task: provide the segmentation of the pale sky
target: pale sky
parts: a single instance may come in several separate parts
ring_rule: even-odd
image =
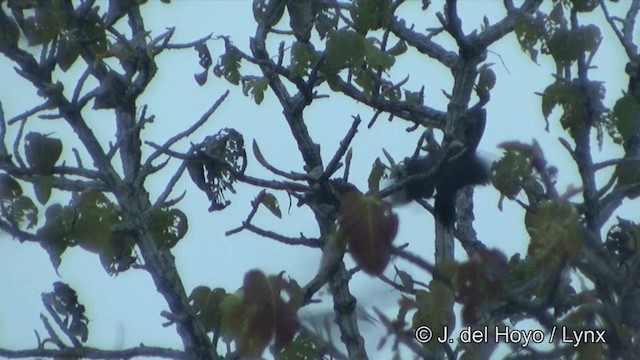
[[[34,329],[46,335],[38,316],[44,311],[39,294],[49,291],[54,280],[66,282],[78,291],[80,302],[86,306],[91,325],[88,345],[110,349],[126,348],[140,345],[182,347],[174,327],[163,328],[160,312],[168,309],[164,299],[157,293],[148,274],[134,269],[112,278],[104,272],[97,256],[75,247],[66,251],[57,276],[45,251],[38,244],[20,242],[0,233],[0,347],[14,349],[35,348]],[[166,51],[156,59],[160,71],[138,105],[146,104],[157,119],[142,132],[146,139],[160,143],[189,126],[228,88],[231,94],[206,126],[189,139],[176,144],[174,150],[184,152],[190,147],[189,141],[197,142],[225,127],[231,127],[243,134],[248,149],[255,138],[268,162],[282,170],[302,172],[302,161],[274,95],[269,90],[262,105],[258,106],[236,87],[210,74],[208,83],[200,88],[192,77],[201,70],[195,50]],[[250,203],[261,189],[238,184],[231,207],[221,212],[209,213],[206,198],[191,182],[186,173],[176,187],[174,197],[186,190],[188,194],[178,206],[189,217],[189,233],[173,250],[187,292],[197,286],[223,287],[232,292],[241,286],[244,273],[257,267],[269,275],[284,271],[304,285],[316,274],[321,254],[318,250],[286,246],[245,232],[225,238],[224,232],[240,225],[249,212]],[[498,144],[509,139],[530,143],[533,138],[541,144],[549,163],[558,167],[558,190],[562,191],[579,180],[575,166],[557,140],[558,136],[569,138],[552,116],[550,133],[545,133],[539,95],[552,81],[554,66],[549,58],[540,55],[540,65],[535,65],[519,47],[512,33],[492,46],[487,61],[492,63],[497,79],[487,110],[487,126],[479,149],[499,154]],[[383,147],[399,161],[413,151],[419,132],[408,134],[403,130],[410,125],[397,119],[390,124],[383,115],[371,130],[365,127],[374,112],[324,87],[330,98],[317,100],[304,114],[311,136],[321,145],[324,162],[328,162],[351,124],[351,115],[359,115],[364,119],[352,144],[354,153],[350,178],[360,189],[366,189],[367,176],[376,157],[383,157]],[[144,6],[145,24],[155,37],[167,27],[177,27],[172,42],[189,42],[210,34],[228,35],[241,50],[248,51],[248,40],[255,30],[250,0],[181,0],[165,6],[156,1]],[[476,228],[480,240],[511,255],[526,252],[528,238],[522,223],[523,211],[513,202],[505,201],[503,211],[497,210],[498,192],[490,186],[476,190],[475,199]],[[410,75],[406,88],[416,91],[424,84],[426,105],[445,111],[447,102],[441,90],[450,91],[452,83],[450,72],[422,55],[407,53],[398,59],[391,73],[396,82]],[[606,82],[607,91],[605,103],[610,108],[626,86],[625,57],[598,9],[592,16],[580,18],[583,23],[594,22],[600,26],[605,39],[594,59],[599,68],[590,72],[590,78]],[[433,262],[433,219],[416,204],[399,208],[400,230],[394,244],[409,243],[411,251]],[[283,219],[278,219],[262,208],[255,220],[256,225],[291,236],[317,237],[318,231],[311,211],[293,206],[288,214],[289,201],[285,193],[275,193],[283,211]],[[33,89],[16,75],[12,64],[0,56],[0,97],[7,120],[41,102]],[[369,309],[374,306],[393,313],[397,294],[377,279],[358,273],[350,285],[360,304]],[[501,1],[467,1],[460,1],[459,11],[466,33],[479,27],[485,14],[493,24],[505,15]],[[53,132],[64,141],[63,158],[74,164],[71,146],[78,143],[69,127],[58,122],[32,117],[27,124],[26,131]],[[434,13],[443,7],[435,0],[427,13],[419,12],[420,1],[410,1],[397,12],[418,29],[439,26]],[[113,118],[108,111],[85,111],[88,123],[100,133],[103,146],[114,140]],[[153,201],[179,164],[174,160],[167,169],[147,183]],[[363,331],[371,358],[375,360],[375,348],[382,329],[367,324]],[[272,180],[275,176],[264,170],[250,153],[247,173]],[[595,161],[620,156],[620,150],[606,142],[601,152],[594,151]],[[331,301],[325,298],[323,304],[302,311],[305,316],[331,311]],[[223,41],[209,41],[209,46],[215,61],[223,49]],[[83,69],[77,64],[59,79],[75,79]],[[453,42],[440,35],[435,40],[453,50]],[[257,70],[244,64],[242,74],[258,74]],[[55,192],[49,204],[66,199],[64,195]],[[8,140],[12,142],[17,126],[9,130]],[[413,268],[397,260],[396,265],[406,270]],[[456,253],[459,259],[464,259],[464,251],[458,247]],[[429,282],[423,273],[418,273],[421,281]],[[386,272],[392,278],[394,273],[391,265]],[[354,262],[346,255],[348,267]],[[107,0],[98,3],[106,8]]]

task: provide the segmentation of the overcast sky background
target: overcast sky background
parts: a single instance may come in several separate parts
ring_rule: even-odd
[[[64,281],[77,290],[90,320],[90,333],[88,345],[113,349],[140,345],[182,347],[174,327],[162,328],[159,313],[168,308],[146,272],[134,269],[112,278],[104,272],[97,256],[75,247],[66,251],[57,276],[45,251],[33,243],[20,244],[3,233],[0,237],[0,347],[14,349],[32,348],[36,346],[34,330],[46,335],[38,316],[44,311],[39,294],[51,290],[52,281]],[[174,150],[186,152],[191,142],[197,142],[225,127],[234,128],[243,134],[248,149],[255,138],[268,162],[282,170],[302,172],[302,160],[274,95],[269,90],[261,107],[242,94],[241,89],[211,75],[205,87],[198,86],[192,75],[201,71],[195,50],[167,51],[156,59],[159,70],[148,91],[140,98],[139,105],[149,104],[148,113],[157,117],[143,132],[144,139],[161,143],[197,120],[226,89],[232,90],[230,96],[202,129],[192,137],[175,145]],[[269,275],[284,271],[304,285],[316,274],[321,254],[316,250],[287,246],[245,232],[225,238],[224,232],[240,225],[249,212],[251,202],[261,189],[239,184],[230,207],[222,212],[209,213],[206,196],[193,185],[186,174],[176,187],[174,197],[186,190],[188,194],[178,206],[189,217],[189,233],[173,250],[187,292],[197,286],[223,287],[232,292],[241,286],[243,276],[250,269],[259,268]],[[536,66],[520,48],[512,33],[492,46],[487,61],[494,63],[497,82],[487,106],[487,126],[479,149],[499,155],[497,144],[507,140],[517,140],[529,143],[534,139],[541,143],[548,161],[558,167],[558,188],[561,192],[569,186],[579,184],[575,165],[557,140],[558,136],[569,138],[556,120],[558,111],[550,122],[550,133],[545,133],[539,95],[551,81],[555,67],[550,58],[541,56]],[[404,132],[410,124],[397,119],[390,123],[382,116],[371,130],[365,127],[374,112],[325,88],[323,92],[332,96],[314,102],[304,113],[312,138],[321,145],[325,164],[329,161],[351,124],[353,115],[361,115],[363,122],[352,144],[354,153],[350,178],[360,189],[364,189],[372,163],[386,149],[398,160],[410,155],[420,134]],[[209,34],[230,36],[235,45],[246,52],[255,27],[250,0],[181,0],[168,5],[153,1],[143,7],[145,24],[155,38],[167,27],[177,27],[172,43],[189,42]],[[505,201],[503,211],[498,210],[498,192],[490,186],[476,190],[475,201],[476,228],[480,240],[511,255],[526,252],[528,239],[522,223],[523,211],[512,202]],[[424,84],[426,105],[445,111],[447,100],[441,90],[450,91],[453,82],[449,70],[424,56],[409,52],[399,58],[391,73],[395,83],[410,75],[405,88],[416,91]],[[611,107],[626,86],[625,56],[598,9],[593,15],[579,17],[582,24],[597,23],[605,38],[595,58],[598,68],[590,72],[590,78],[606,82],[606,105]],[[401,228],[394,244],[409,243],[411,251],[433,261],[433,219],[417,204],[398,208]],[[285,193],[276,193],[285,217],[279,220],[263,208],[255,219],[256,225],[290,236],[316,237],[318,233],[313,215],[305,208],[290,207]],[[6,58],[0,56],[0,100],[8,119],[42,102],[31,86],[19,78]],[[368,309],[374,306],[393,313],[397,295],[389,287],[366,275],[356,274],[351,287],[359,302]],[[484,15],[493,24],[506,15],[501,1],[460,1],[459,11],[465,33],[479,28]],[[74,164],[71,148],[78,145],[75,135],[62,121],[41,120],[31,117],[24,131],[52,132],[64,141],[63,158]],[[396,13],[419,30],[439,26],[434,12],[442,10],[442,4],[435,0],[427,12],[419,12],[420,0],[404,4]],[[87,109],[84,114],[90,126],[96,130],[105,149],[114,136],[113,118],[110,112]],[[153,201],[180,163],[173,160],[166,170],[147,182]],[[65,91],[70,93],[77,77],[84,69],[79,62],[66,73],[57,74],[62,81],[69,80]],[[374,351],[382,326],[366,325],[370,358],[376,358]],[[621,150],[606,141],[601,152],[594,151],[595,161],[619,157]],[[250,153],[247,173],[270,180],[275,177],[261,167]],[[303,311],[305,317],[331,312],[331,301],[327,298],[322,304]],[[223,41],[209,41],[209,46],[215,61],[224,48]],[[442,35],[434,39],[450,49],[455,49],[453,41]],[[54,192],[49,204],[67,199],[66,195]],[[243,63],[242,74],[259,74],[257,70]],[[9,147],[17,130],[15,125],[9,129]],[[604,171],[598,179],[603,184],[610,171]],[[463,260],[465,251],[457,247],[457,257]],[[431,279],[420,271],[419,280],[427,282]],[[405,263],[397,261],[399,268],[411,270]],[[98,2],[104,9],[108,6],[107,0]],[[348,267],[354,266],[350,258],[346,256]],[[386,274],[393,277],[391,265]],[[627,202],[622,210],[631,211]],[[289,23],[285,16],[280,24]]]

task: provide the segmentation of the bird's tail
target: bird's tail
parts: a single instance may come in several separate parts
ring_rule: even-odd
[[[454,225],[456,215],[455,210],[455,191],[453,194],[446,192],[437,192],[435,199],[435,221],[443,224],[447,228],[452,229]]]

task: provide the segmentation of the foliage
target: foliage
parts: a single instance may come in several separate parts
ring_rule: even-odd
[[[555,341],[543,350],[515,344],[506,358],[633,358],[640,350],[640,260],[640,225],[619,210],[624,200],[635,204],[640,193],[640,55],[633,36],[640,0],[613,5],[606,1],[571,0],[504,2],[505,17],[492,25],[487,16],[476,30],[457,15],[464,2],[449,1],[440,9],[429,1],[356,0],[351,2],[300,0],[254,0],[252,5],[256,31],[250,40],[210,35],[187,44],[174,43],[172,27],[159,35],[145,29],[145,1],[73,2],[58,0],[0,1],[0,52],[45,102],[7,120],[0,106],[0,228],[16,240],[40,244],[57,271],[68,248],[76,247],[97,256],[106,273],[113,276],[136,269],[147,271],[170,310],[163,314],[184,343],[181,350],[143,346],[122,350],[100,350],[85,346],[91,334],[85,308],[73,287],[60,281],[41,297],[48,316],[41,317],[48,336],[33,349],[22,352],[0,348],[2,357],[81,358],[126,358],[147,356],[196,359],[259,358],[269,349],[275,359],[366,359],[377,354],[367,354],[355,297],[351,294],[352,280],[362,270],[368,282],[382,281],[397,291],[396,317],[375,309],[377,320],[387,333],[378,346],[390,348],[396,360],[411,355],[421,358],[486,359],[495,354],[496,344],[417,342],[411,337],[426,325],[436,338],[455,331],[457,315],[471,329],[498,329],[528,321],[550,333],[556,331],[606,333],[606,341],[578,345]],[[348,176],[361,120],[357,115],[332,157],[325,160],[305,118],[311,105],[329,95],[343,95],[374,113],[367,127],[372,128],[383,113],[392,121],[408,123],[407,132],[424,130],[414,154],[434,150],[442,155],[429,171],[440,171],[445,163],[472,152],[473,112],[483,111],[502,80],[487,56],[497,41],[513,34],[521,50],[538,65],[553,63],[548,85],[540,93],[540,119],[567,150],[578,172],[577,185],[561,193],[556,187],[558,177],[568,172],[552,165],[540,142],[507,141],[499,145],[504,154],[491,167],[492,186],[500,194],[499,211],[507,201],[523,207],[526,253],[507,257],[501,250],[486,248],[474,231],[472,197],[459,195],[457,226],[452,232],[436,226],[436,264],[398,244],[399,216],[385,199],[403,189],[402,166],[376,144],[357,144],[385,152],[389,165],[376,158],[363,190]],[[302,170],[273,167],[255,140],[247,151],[241,132],[226,127],[198,142],[194,137],[228,96],[226,92],[194,124],[160,144],[145,140],[143,129],[154,121],[140,97],[152,90],[159,57],[169,50],[193,48],[201,71],[192,76],[203,92],[210,76],[261,105],[275,96],[305,165]],[[239,182],[258,189],[256,198],[246,207],[247,217],[226,235],[243,232],[289,245],[305,246],[323,252],[317,276],[301,287],[293,274],[269,275],[258,269],[248,270],[237,291],[201,284],[188,292],[176,265],[174,248],[188,235],[189,223],[182,195],[169,199],[186,170],[194,188],[206,194],[213,222],[229,209]],[[261,205],[277,219],[288,219],[278,199],[284,194],[312,212],[320,238],[290,237],[259,227],[253,220]],[[627,90],[607,101],[607,79],[592,78],[597,61],[606,61],[599,47],[610,34],[626,57]],[[432,60],[424,69],[452,73],[452,88],[443,90],[448,106],[438,110],[424,91],[430,80],[418,69],[400,69],[401,61],[411,56]],[[342,345],[321,330],[310,327],[297,313],[317,302],[327,284]],[[109,113],[116,130],[116,137],[94,131],[88,118],[91,111]],[[436,24],[423,31],[400,17],[405,7],[416,11]],[[594,162],[594,133],[598,147],[613,146],[623,155],[600,163]],[[248,164],[247,152],[278,179],[257,178]],[[66,130],[47,134],[35,130],[42,121],[64,121]],[[167,186],[152,199],[147,179],[163,173]],[[62,75],[74,67],[83,71],[75,84]],[[606,23],[586,23],[596,11],[603,13]],[[81,147],[72,149],[63,139],[74,137]],[[456,238],[467,257],[454,254]],[[382,189],[383,179],[395,178],[397,183]],[[355,267],[347,270],[345,255],[354,260]],[[440,143],[433,138],[434,129],[444,134]],[[427,210],[434,210],[424,199],[418,199]],[[176,163],[173,175],[164,166]],[[411,175],[423,180],[431,174]],[[615,167],[608,176],[601,170]],[[454,41],[441,41],[443,33]]]

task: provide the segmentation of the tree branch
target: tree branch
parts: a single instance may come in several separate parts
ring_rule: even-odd
[[[185,352],[167,348],[140,346],[140,347],[118,350],[104,350],[90,347],[72,348],[66,348],[58,350],[50,349],[14,350],[4,349],[0,348],[0,356],[12,359],[41,357],[54,359],[61,358],[70,358],[101,359],[112,360],[131,359],[139,357],[154,357],[172,359],[191,359]]]

